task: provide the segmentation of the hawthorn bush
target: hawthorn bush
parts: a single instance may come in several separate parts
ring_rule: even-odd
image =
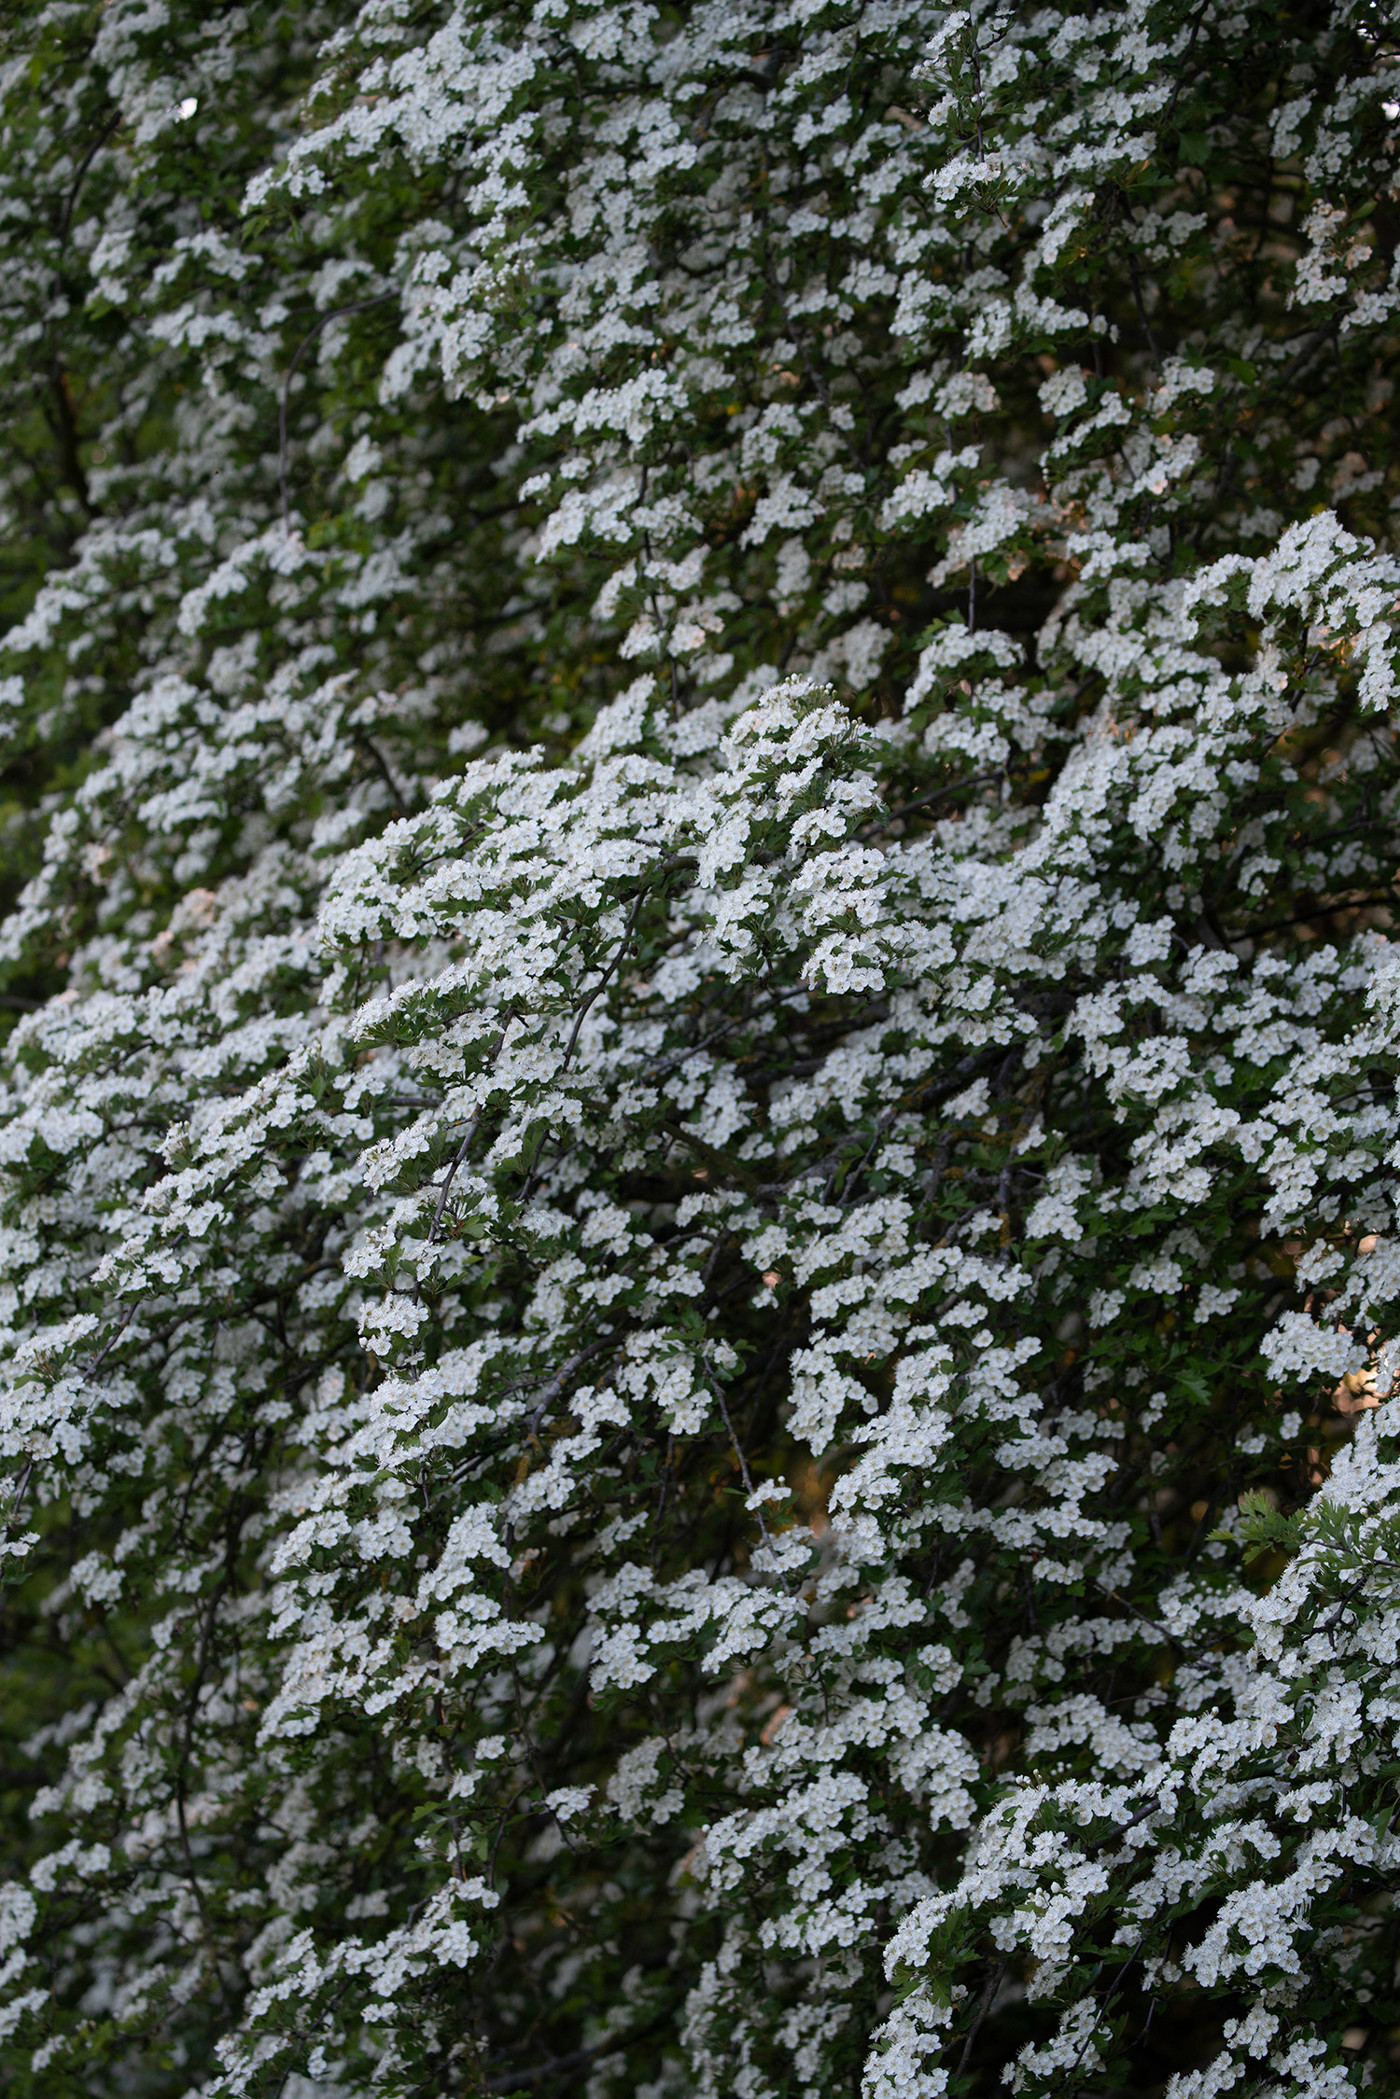
[[[1399,2086],[1400,1692],[1400,943],[1400,472],[1390,407],[1400,350],[1400,35],[1380,0],[1163,0],[939,9],[903,0],[100,0],[16,0],[0,27],[0,537],[4,1039],[0,1054],[0,1413],[7,1581],[0,1618],[0,2075],[16,2099],[532,2094],[545,2099],[1077,2099],[1116,2093],[1323,2099]]]

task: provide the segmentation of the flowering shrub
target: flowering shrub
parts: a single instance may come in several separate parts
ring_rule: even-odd
[[[0,1081],[5,1509],[0,2068],[22,2095],[586,2093],[589,2099],[932,2099],[944,2092],[1326,2095],[1395,2084],[1400,1612],[1400,1109],[1400,750],[1400,472],[1389,409],[1400,342],[1400,43],[1375,0],[1193,0],[933,10],[906,0],[370,0],[356,11],[305,0],[49,0],[6,18],[3,183],[5,982]]]

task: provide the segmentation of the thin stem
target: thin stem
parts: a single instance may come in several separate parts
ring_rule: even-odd
[[[288,429],[288,407],[290,386],[305,352],[326,326],[333,320],[377,306],[399,296],[399,289],[395,289],[342,305],[323,314],[298,345],[284,379],[281,394],[279,414],[279,479],[283,528],[290,530],[289,500],[287,474]]]

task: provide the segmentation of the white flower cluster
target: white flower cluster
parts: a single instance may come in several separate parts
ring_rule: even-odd
[[[1322,2099],[1395,2085],[1400,1616],[1400,947],[1400,468],[1388,415],[1400,342],[1400,46],[1381,9],[1137,0],[1111,10],[879,0],[368,0],[356,10],[309,0],[24,0],[3,32],[0,347],[12,441],[0,470],[6,882],[0,926],[0,1456],[5,1464],[0,2063],[7,2090],[236,2099],[509,2092],[607,2099],[929,2099],[987,2091]]]

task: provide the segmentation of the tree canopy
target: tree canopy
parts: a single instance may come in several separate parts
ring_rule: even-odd
[[[1136,0],[942,8],[880,0],[14,0],[0,23],[0,1459],[0,2076],[15,2099],[353,2099],[499,2093],[552,2099],[1331,2098],[1400,2086],[1400,1368],[1400,452],[1400,34],[1381,0]]]

